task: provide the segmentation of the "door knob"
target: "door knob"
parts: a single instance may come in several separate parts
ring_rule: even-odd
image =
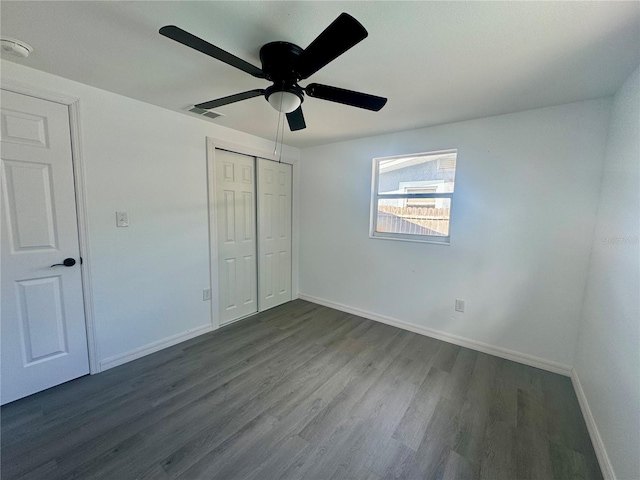
[[[63,263],[51,265],[51,267],[60,266],[71,267],[75,265],[76,264],[76,260],[72,258],[67,258],[65,259],[64,259]]]

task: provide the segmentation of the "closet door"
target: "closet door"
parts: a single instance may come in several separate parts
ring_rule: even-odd
[[[292,165],[257,158],[258,216],[258,245],[259,299],[258,306],[260,312],[291,300],[291,264],[292,252],[291,229],[292,193]]]
[[[221,150],[215,150],[216,213],[218,254],[219,304],[219,320],[221,325],[256,312],[258,307],[257,296],[256,243],[255,190],[255,158]]]

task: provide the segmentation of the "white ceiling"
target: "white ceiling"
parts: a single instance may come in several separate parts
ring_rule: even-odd
[[[3,58],[179,112],[189,105],[251,89],[268,87],[268,82],[253,77],[157,34],[162,25],[174,24],[260,67],[258,52],[263,44],[280,39],[305,47],[342,11],[350,13],[368,29],[369,37],[309,79],[309,83],[318,82],[388,97],[388,103],[379,114],[308,97],[303,105],[308,129],[285,134],[285,143],[300,147],[577,101],[611,95],[640,62],[640,2],[227,2],[147,1],[129,2],[1,1],[1,34],[25,41],[36,49],[28,59]],[[278,114],[260,97],[217,109],[226,115],[214,122],[266,138],[274,138]]]

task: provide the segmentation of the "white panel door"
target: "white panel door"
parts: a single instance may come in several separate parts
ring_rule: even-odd
[[[68,110],[66,106],[2,90],[1,96],[1,197],[2,201],[1,266],[1,315],[1,403],[6,403],[89,373],[88,354],[80,269],[80,260]],[[63,262],[68,257],[78,262],[73,266],[51,266]]]
[[[292,179],[292,165],[257,158],[258,170],[258,244],[259,260],[258,264],[259,280],[259,310],[263,311],[291,300],[291,273],[292,243],[291,239]]]
[[[257,312],[256,229],[255,204],[255,158],[222,150],[215,150],[216,213],[218,254],[219,310],[220,325]]]

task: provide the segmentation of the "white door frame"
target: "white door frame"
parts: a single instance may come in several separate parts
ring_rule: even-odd
[[[90,373],[95,374],[101,371],[100,367],[94,310],[90,256],[87,203],[85,182],[85,169],[81,142],[80,119],[80,99],[75,97],[34,87],[24,83],[2,80],[0,84],[1,89],[67,106],[69,115],[72,157],[72,164],[73,168],[80,255],[82,260],[80,264],[88,350]]]
[[[279,157],[270,152],[242,145],[211,137],[207,137],[207,176],[208,198],[209,234],[210,253],[209,266],[210,270],[211,306],[211,312],[212,326],[214,330],[220,327],[218,308],[216,300],[219,289],[219,281],[217,267],[218,256],[217,233],[217,228],[214,203],[216,198],[215,167],[215,148],[226,150],[231,152],[274,161],[279,161]],[[298,187],[299,163],[297,159],[283,156],[281,162],[292,165],[292,217],[291,221],[292,231],[292,260],[291,264],[292,272],[292,300],[298,298],[298,262],[299,258],[298,251]]]

